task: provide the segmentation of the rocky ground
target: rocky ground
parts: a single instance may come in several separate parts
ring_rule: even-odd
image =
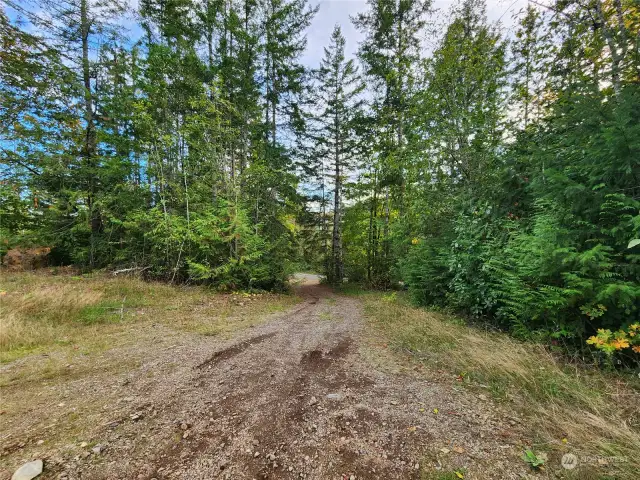
[[[164,338],[160,330],[133,348],[115,349],[103,355],[92,374],[49,387],[30,386],[34,401],[41,387],[47,400],[27,409],[22,417],[5,424],[2,436],[3,468],[0,478],[8,478],[25,461],[42,458],[46,469],[40,478],[77,479],[388,479],[435,478],[448,472],[460,478],[523,478],[529,475],[519,444],[523,431],[519,419],[502,411],[487,399],[457,387],[450,379],[440,381],[437,372],[397,372],[383,346],[375,347],[368,339],[359,299],[335,294],[311,276],[303,276],[296,287],[305,302],[255,328],[249,328],[229,342],[198,335]],[[60,441],[48,440],[70,423],[82,426],[71,440],[60,434]],[[371,362],[378,353],[386,358],[385,362]]]

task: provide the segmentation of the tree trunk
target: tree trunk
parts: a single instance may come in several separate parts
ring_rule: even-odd
[[[80,10],[82,53],[82,71],[84,91],[84,101],[86,129],[85,134],[84,154],[86,162],[88,181],[87,205],[89,210],[89,220],[91,232],[91,246],[90,263],[92,267],[95,261],[94,254],[94,248],[97,234],[99,234],[102,228],[102,220],[98,209],[95,204],[96,185],[95,180],[97,173],[95,170],[95,161],[97,145],[94,116],[93,115],[93,99],[91,87],[91,83],[89,53],[89,35],[91,26],[89,16],[88,7],[88,0],[81,0],[80,6]]]
[[[601,1],[597,0],[595,3],[595,11],[600,24],[599,26],[602,31],[605,40],[609,48],[611,63],[611,81],[615,94],[618,99],[621,89],[621,73],[622,63],[624,59],[618,49],[618,45],[615,38],[615,34],[611,30],[604,14]],[[624,32],[624,25],[623,23],[621,34]],[[625,51],[625,47],[623,47],[623,52]]]
[[[341,284],[344,276],[344,271],[342,251],[341,224],[341,177],[339,147],[339,142],[336,140],[335,153],[335,165],[334,180],[335,184],[334,193],[334,212],[333,221],[332,244],[332,269],[331,274],[333,283],[337,284]]]
[[[371,202],[369,221],[369,250],[367,272],[368,281],[371,283],[373,280],[373,276],[376,270],[377,252],[377,236],[378,238],[376,221],[377,213],[377,191],[378,193],[377,184],[377,172],[374,170],[373,183],[373,194]]]

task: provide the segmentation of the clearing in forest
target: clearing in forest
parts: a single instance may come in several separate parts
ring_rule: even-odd
[[[341,295],[318,283],[316,276],[298,276],[293,295],[215,294],[201,288],[148,284],[137,280],[18,274],[2,278],[2,422],[0,478],[9,478],[20,465],[34,459],[44,459],[43,478],[139,479],[388,479],[633,478],[640,444],[638,432],[628,420],[638,408],[637,394],[619,379],[567,370],[541,348],[516,342],[505,335],[482,333],[447,318],[407,306],[394,294]],[[560,461],[566,453],[578,457],[577,469],[564,469]],[[530,466],[532,459],[545,462],[540,469]],[[528,449],[532,456],[528,464],[522,456]]]

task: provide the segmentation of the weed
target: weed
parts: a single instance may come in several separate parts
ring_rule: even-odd
[[[421,477],[424,480],[459,480],[465,478],[465,469],[459,469],[454,471],[448,472],[444,472],[424,471]]]
[[[533,468],[537,469],[543,466],[546,461],[538,456],[531,450],[527,449],[524,453],[522,459]]]
[[[430,368],[451,372],[451,380],[477,391],[490,393],[495,400],[507,402],[525,417],[530,427],[540,438],[540,443],[559,453],[571,452],[584,455],[625,457],[629,460],[614,467],[627,472],[637,466],[637,453],[640,449],[640,432],[634,419],[640,409],[639,381],[634,377],[566,363],[563,359],[555,356],[542,346],[531,342],[521,342],[504,333],[489,332],[471,327],[446,315],[411,307],[401,294],[394,301],[387,295],[376,293],[359,293],[365,302],[365,313],[374,329],[375,343],[388,345],[392,351],[410,353],[415,360]],[[568,445],[562,442],[562,438],[568,438]]]

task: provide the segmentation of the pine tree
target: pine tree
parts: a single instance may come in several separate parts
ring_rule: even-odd
[[[262,74],[264,92],[265,135],[272,155],[276,153],[278,141],[278,127],[291,126],[296,119],[297,110],[296,103],[297,96],[302,93],[305,74],[305,69],[298,61],[306,46],[306,38],[304,34],[317,10],[308,6],[307,0],[262,0],[263,30],[263,43],[262,47],[264,66]],[[273,165],[277,168],[284,164],[277,162]],[[284,116],[284,122],[277,119]]]
[[[513,99],[520,104],[520,115],[522,128],[526,129],[531,121],[540,118],[544,102],[543,95],[547,80],[549,60],[553,53],[553,46],[550,41],[549,33],[543,30],[544,22],[540,12],[533,5],[528,5],[525,13],[519,21],[519,26],[515,33],[515,39],[511,46],[512,56],[512,63],[511,67]]]
[[[11,6],[27,18],[29,22],[37,27],[50,48],[59,52],[69,72],[75,77],[67,80],[73,85],[81,85],[81,92],[66,89],[64,101],[77,116],[75,120],[67,122],[66,140],[75,144],[67,152],[65,171],[60,171],[58,166],[52,172],[65,187],[57,190],[57,201],[61,213],[67,217],[63,223],[74,223],[86,219],[90,239],[88,249],[78,249],[78,258],[85,257],[90,265],[97,265],[102,254],[99,250],[105,246],[102,237],[104,226],[101,205],[106,186],[102,179],[105,166],[99,146],[100,127],[99,120],[96,75],[101,67],[98,52],[92,55],[91,48],[118,38],[118,32],[113,20],[124,12],[126,6],[118,0],[110,0],[103,2],[92,2],[88,0],[68,0],[61,3],[47,0],[36,3],[40,10],[33,11],[11,1]],[[82,204],[79,209],[76,203],[80,200]]]
[[[376,262],[368,268],[378,278],[369,280],[382,284],[388,283],[392,261],[391,254],[390,231],[391,213],[394,208],[392,196],[396,198],[395,207],[403,212],[405,200],[406,139],[409,134],[408,116],[411,105],[415,75],[415,66],[419,57],[421,33],[425,25],[425,17],[430,5],[430,1],[420,0],[368,0],[369,10],[353,18],[355,24],[365,35],[358,54],[363,66],[363,71],[374,93],[374,98],[371,105],[371,114],[375,122],[377,142],[374,153],[375,161],[376,181],[373,185],[370,226],[377,231],[371,233],[370,258]],[[382,207],[382,240],[378,243],[378,218]],[[383,250],[378,253],[378,244]],[[382,205],[378,204],[382,195]]]
[[[454,18],[427,67],[427,88],[422,99],[425,115],[422,119],[424,136],[429,137],[438,159],[437,172],[448,176],[456,182],[474,188],[481,186],[482,179],[492,172],[490,163],[495,156],[496,148],[500,141],[500,127],[503,115],[506,76],[505,63],[505,44],[496,30],[486,23],[484,0],[466,0],[454,14]]]
[[[325,49],[325,54],[317,73],[319,85],[315,106],[320,110],[314,119],[318,124],[316,136],[317,148],[317,155],[322,158],[330,159],[333,181],[333,225],[330,262],[328,262],[327,277],[331,283],[341,283],[344,273],[342,238],[343,183],[352,168],[353,154],[357,140],[354,134],[353,122],[362,103],[359,97],[364,88],[353,59],[345,60],[345,40],[338,25],[332,33],[330,46]]]
[[[75,104],[68,99],[81,94],[81,88],[73,71],[65,66],[62,55],[39,37],[24,31],[10,22],[3,10],[0,10],[0,113],[0,155],[3,165],[0,171],[0,235],[3,240],[0,250],[1,255],[15,245],[50,241],[50,232],[40,228],[43,216],[56,201],[61,185],[56,166],[63,165],[67,160],[70,131],[73,131],[79,114]]]

